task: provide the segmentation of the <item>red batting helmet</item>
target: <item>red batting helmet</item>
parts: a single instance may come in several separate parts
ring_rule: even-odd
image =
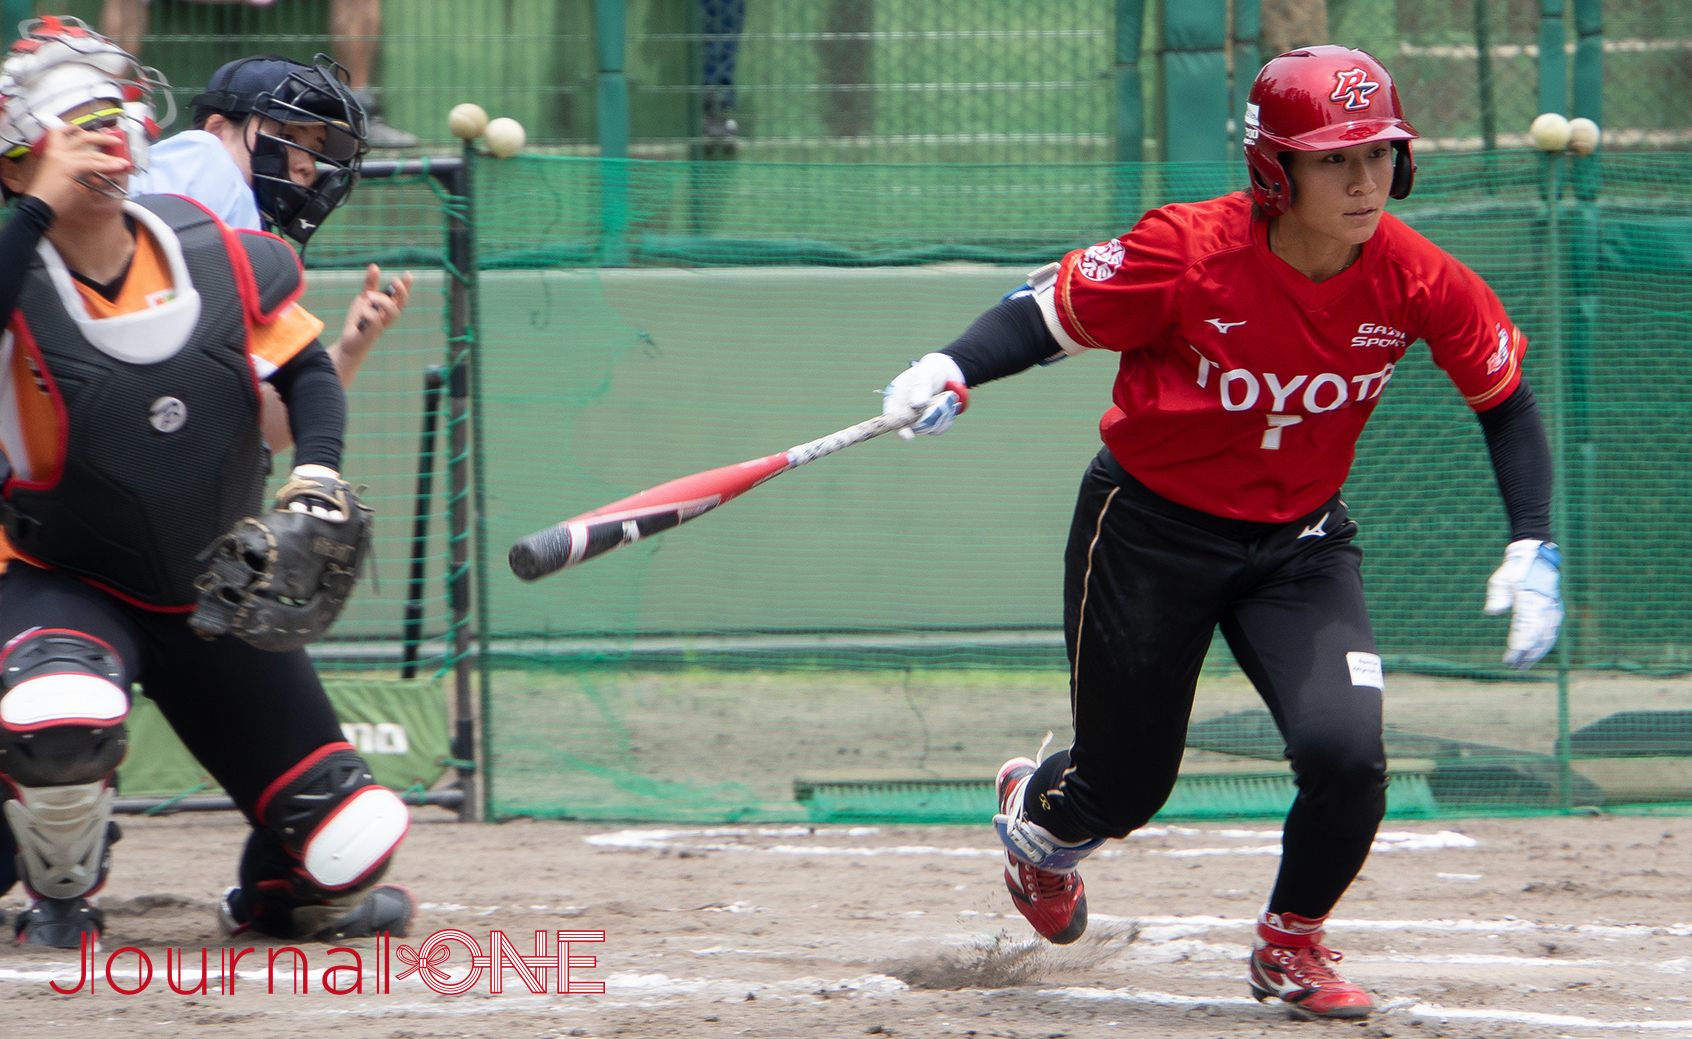
[[[1308,47],[1280,55],[1264,66],[1251,87],[1245,118],[1244,146],[1254,199],[1271,217],[1285,213],[1292,203],[1292,182],[1280,156],[1287,151],[1330,151],[1376,141],[1392,141],[1395,159],[1389,197],[1402,199],[1410,193],[1415,172],[1409,141],[1419,135],[1406,119],[1391,74],[1368,52],[1335,45]]]

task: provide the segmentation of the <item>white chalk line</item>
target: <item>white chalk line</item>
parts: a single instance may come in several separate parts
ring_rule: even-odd
[[[1483,966],[1543,970],[1577,970],[1588,973],[1595,969],[1632,971],[1649,970],[1659,974],[1680,975],[1688,973],[1692,958],[1682,957],[1666,960],[1638,959],[1614,957],[1561,957],[1476,953],[1382,953],[1346,952],[1345,962],[1349,965],[1377,965]],[[1236,961],[1243,964],[1250,956],[1250,946],[1244,944],[1177,939],[1147,944],[1137,942],[1125,949],[1120,958],[1124,962],[1162,964],[1184,962]]]
[[[878,836],[879,828],[867,827],[844,829],[797,827],[765,828],[716,828],[691,830],[657,829],[627,829],[588,836],[583,841],[598,848],[631,851],[662,850],[700,852],[733,852],[770,855],[861,858],[924,856],[951,858],[996,858],[1005,854],[1001,848],[943,847],[928,845],[890,845],[847,846],[824,844],[789,844],[759,845],[719,840],[698,841],[693,838],[726,838],[837,835]],[[1443,830],[1432,833],[1389,831],[1378,834],[1371,852],[1382,853],[1473,848],[1478,841],[1455,831]],[[1280,844],[1245,847],[1231,846],[1148,850],[1145,854],[1182,858],[1214,856],[1280,856]],[[1246,840],[1262,840],[1265,836],[1280,837],[1280,831],[1223,830],[1207,831],[1175,827],[1159,827],[1135,832],[1129,839],[1137,836],[1200,835]],[[1094,854],[1099,858],[1120,857],[1125,852],[1107,847]]]
[[[1386,932],[1395,931],[1423,931],[1439,933],[1552,933],[1585,935],[1597,937],[1692,937],[1692,924],[1617,924],[1601,923],[1557,924],[1505,917],[1489,919],[1374,920],[1331,918],[1326,926],[1331,933],[1354,931]],[[1254,927],[1255,917],[1230,918],[1215,916],[1118,916],[1092,912],[1089,918],[1100,921],[1133,923],[1139,927],[1141,940],[1163,940],[1200,934],[1215,930]]]
[[[417,1003],[366,1000],[354,1006],[264,1011],[273,1014],[374,1018],[397,1016],[451,1017],[494,1014],[522,1010],[562,1013],[660,1005],[682,999],[711,1002],[740,1001],[749,996],[776,1002],[817,1004],[840,996],[873,998],[907,994],[907,984],[883,974],[868,974],[837,981],[807,976],[775,983],[703,978],[679,979],[660,972],[621,971],[607,976],[605,995],[542,996],[517,986],[500,997],[475,993],[460,998]],[[1435,1020],[1464,1020],[1616,1031],[1692,1031],[1692,1020],[1608,1020],[1594,1017],[1524,1011],[1441,1007],[1437,1004],[1390,1001],[1379,1012]],[[1089,1001],[1177,1008],[1261,1008],[1257,1001],[1246,997],[1200,997],[1129,987],[1115,989],[1070,987],[1041,991],[1039,995]],[[0,980],[40,982],[60,977],[51,964],[42,969],[0,968]],[[265,972],[237,971],[237,977],[256,984]],[[138,980],[136,972],[113,971],[115,979]],[[1272,1005],[1260,1009],[1279,1014]]]
[[[830,996],[891,994],[905,991],[908,986],[898,979],[875,973],[835,980],[809,976],[773,982],[712,978],[675,978],[660,972],[618,971],[599,978],[578,970],[577,979],[604,981],[606,994],[573,994],[561,998],[561,1003],[589,999],[601,1006],[622,1006],[613,997],[641,996],[643,1001],[666,996],[704,997],[710,1000],[743,999],[750,992],[761,998],[812,995],[825,990]],[[82,978],[81,967],[67,963],[53,962],[30,968],[0,968],[0,980],[44,985],[52,980],[67,988]],[[467,996],[492,998],[506,1006],[546,1002],[546,998],[525,988],[513,969],[504,970],[504,992],[498,997],[489,996],[485,977]],[[258,986],[257,993],[267,995],[268,969],[240,969],[235,972],[237,995],[242,983]],[[129,987],[145,976],[138,967],[113,966],[111,979]],[[277,996],[291,992],[293,983],[292,967],[280,963],[276,975]],[[172,995],[160,969],[154,971],[147,993]],[[416,996],[431,993],[420,979],[405,979],[396,984]],[[220,995],[222,974],[208,971],[207,978],[211,996]],[[380,1013],[391,1013],[403,1004],[382,1002]],[[376,971],[368,970],[363,973],[365,980],[375,981]],[[106,972],[101,968],[98,979],[103,984]],[[198,976],[192,972],[193,984],[198,985]],[[189,978],[176,979],[185,985]]]
[[[1427,1003],[1407,1004],[1388,1004],[1377,1012],[1384,1015],[1401,1014],[1432,1020],[1470,1020],[1607,1030],[1634,1030],[1645,1031],[1692,1030],[1692,1020],[1617,1021],[1574,1015],[1549,1014],[1526,1011],[1449,1008]],[[1186,1008],[1209,1007],[1255,1007],[1260,1005],[1253,999],[1242,997],[1195,997],[1134,988],[1108,989],[1070,987],[1041,991],[1040,995],[1089,1001]]]

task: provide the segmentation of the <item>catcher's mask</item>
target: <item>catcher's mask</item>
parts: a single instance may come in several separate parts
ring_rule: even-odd
[[[77,109],[89,109],[69,122],[79,128],[112,135],[111,153],[128,158],[136,171],[148,169],[149,146],[176,115],[169,84],[158,71],[141,65],[134,57],[77,18],[48,16],[23,22],[20,35],[0,63],[0,154],[16,160],[40,146],[49,129],[65,124],[65,114]],[[105,176],[95,175],[100,182],[84,185],[116,199],[125,197],[125,191]],[[153,97],[163,97],[167,112],[162,120],[156,119]]]
[[[352,91],[347,69],[320,53],[309,66],[277,55],[260,55],[233,61],[215,72],[205,91],[193,99],[197,126],[212,114],[221,114],[238,122],[259,118],[245,137],[249,144],[253,191],[262,218],[278,231],[304,245],[332,211],[344,203],[356,184],[367,146],[366,112]],[[305,150],[317,164],[317,175],[312,185],[297,184],[289,175],[289,148]],[[314,149],[280,136],[282,126],[320,125],[325,129],[322,145]]]

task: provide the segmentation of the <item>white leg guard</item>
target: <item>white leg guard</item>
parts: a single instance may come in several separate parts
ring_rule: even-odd
[[[409,827],[409,810],[395,793],[375,783],[366,763],[349,744],[335,743],[319,749],[280,778],[260,798],[255,813],[262,827],[249,838],[241,868],[242,886],[225,899],[227,914],[234,928],[249,926],[274,937],[328,940],[375,933],[382,928],[403,934],[415,906],[405,889],[390,885],[376,886]]]
[[[327,891],[338,891],[355,887],[386,861],[407,833],[410,819],[409,810],[396,794],[382,786],[372,785],[359,789],[313,832],[306,842],[302,857],[302,864],[308,876]]]
[[[380,871],[409,830],[409,810],[395,793],[375,783],[365,762],[348,744],[330,744],[299,765],[261,798],[257,813],[262,823],[281,839],[301,878],[323,894],[334,894],[356,890],[375,882]]]
[[[83,896],[97,890],[106,875],[113,832],[110,779],[128,749],[124,722],[130,706],[115,656],[103,643],[74,631],[29,632],[6,647],[0,665],[0,773],[16,797],[4,804],[5,817],[18,844],[18,873],[36,896],[61,899]]]
[[[18,844],[19,874],[36,895],[61,899],[87,895],[100,885],[109,866],[108,840],[114,793],[104,779],[88,784],[38,788],[16,787],[17,797],[4,803],[5,818]]]

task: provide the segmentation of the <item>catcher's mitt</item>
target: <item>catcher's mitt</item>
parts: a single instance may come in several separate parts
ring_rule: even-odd
[[[354,587],[371,542],[372,513],[342,480],[323,477],[303,477],[297,474],[279,491],[274,510],[262,518],[243,518],[201,556],[211,562],[208,571],[197,580],[199,602],[189,621],[191,629],[207,640],[230,632],[257,648],[279,652],[300,648],[320,638],[334,622]],[[344,520],[323,518],[338,513]]]

